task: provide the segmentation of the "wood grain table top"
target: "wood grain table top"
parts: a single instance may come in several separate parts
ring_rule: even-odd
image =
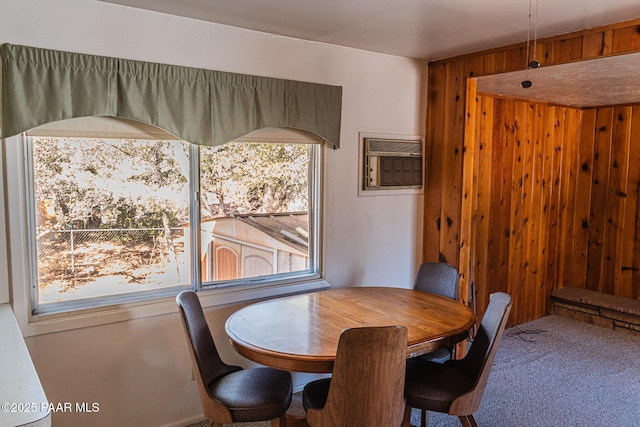
[[[372,326],[401,325],[408,328],[407,358],[412,357],[450,346],[467,338],[476,318],[471,309],[461,303],[442,296],[410,289],[382,287],[354,287],[327,290],[269,300],[253,304],[236,311],[227,320],[225,328],[233,346],[239,354],[260,364],[291,371],[320,373],[331,372],[340,334],[345,328]]]

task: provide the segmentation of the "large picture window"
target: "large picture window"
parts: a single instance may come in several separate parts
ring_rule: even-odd
[[[294,281],[319,277],[319,200],[320,144],[293,142],[233,142],[215,147],[202,147],[174,140],[82,136],[64,137],[41,134],[25,138],[31,232],[32,307],[35,313],[59,312],[164,296],[189,288],[198,290],[229,285]]]

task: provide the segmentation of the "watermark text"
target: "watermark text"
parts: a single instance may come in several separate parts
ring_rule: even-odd
[[[7,413],[36,413],[45,412],[84,413],[94,413],[100,411],[100,406],[98,402],[13,402],[4,402],[0,404],[0,411]]]

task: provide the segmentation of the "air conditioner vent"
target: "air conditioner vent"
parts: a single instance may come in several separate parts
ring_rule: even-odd
[[[397,153],[405,155],[413,155],[422,156],[422,145],[421,141],[386,140],[382,139],[367,139],[368,148],[369,152],[374,152],[382,154],[385,153]]]
[[[412,140],[377,138],[363,138],[363,162],[362,191],[376,190],[409,189],[421,189],[423,184],[423,140]]]

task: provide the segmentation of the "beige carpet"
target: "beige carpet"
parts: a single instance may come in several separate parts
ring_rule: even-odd
[[[552,315],[506,330],[502,341],[479,409],[474,416],[480,427],[640,427],[640,336],[616,331],[574,320]],[[445,414],[431,413],[429,419],[429,427],[461,427],[457,418]],[[412,418],[412,425],[419,425],[419,416],[415,409]]]

